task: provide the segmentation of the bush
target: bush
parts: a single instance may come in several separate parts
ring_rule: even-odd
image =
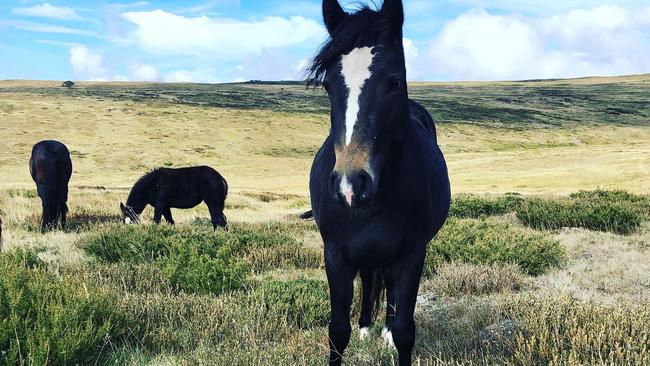
[[[559,242],[548,238],[543,235],[535,233],[506,224],[487,222],[489,221],[450,219],[428,247],[425,263],[425,275],[430,276],[436,272],[436,268],[444,262],[458,262],[476,264],[509,263],[516,264],[525,272],[531,275],[538,275],[559,264],[562,260],[564,252]]]
[[[450,216],[465,218],[479,218],[488,216],[501,215],[514,211],[521,205],[524,199],[521,195],[514,193],[509,193],[502,196],[484,196],[468,194],[461,194],[453,197],[450,209]]]
[[[580,199],[562,199],[552,200],[536,198],[526,200],[517,211],[517,218],[527,226],[537,229],[559,229],[565,227],[580,227],[593,230],[604,231],[609,231],[620,234],[629,234],[637,230],[640,226],[642,217],[638,210],[624,203],[617,203],[604,200]]]
[[[210,228],[195,227],[177,228],[164,225],[142,226],[130,226],[120,225],[107,227],[99,233],[89,238],[84,247],[87,252],[105,263],[116,263],[125,262],[134,265],[151,262],[160,269],[166,279],[178,290],[200,293],[208,293],[217,294],[242,287],[248,270],[246,265],[236,254],[251,238],[222,231],[214,231]]]
[[[73,280],[63,281],[37,266],[34,253],[24,252],[18,252],[0,256],[0,337],[0,364],[33,364],[37,365],[94,364],[107,356],[109,345],[120,342],[129,329],[129,321],[117,308],[115,298],[111,295]]]
[[[590,191],[584,190],[571,194],[570,197],[575,200],[597,202],[613,204],[623,204],[632,208],[642,215],[646,220],[650,220],[650,197],[639,195],[620,190],[611,190],[597,189]]]
[[[285,315],[290,324],[303,329],[328,325],[330,306],[328,288],[326,283],[318,280],[304,279],[287,281],[274,281],[261,283],[251,294],[251,299],[254,303],[263,304],[269,312],[279,312]]]

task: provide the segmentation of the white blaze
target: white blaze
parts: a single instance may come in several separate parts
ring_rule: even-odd
[[[360,108],[359,101],[364,84],[371,76],[370,68],[374,59],[373,48],[367,47],[353,49],[350,53],[342,56],[342,73],[344,80],[349,92],[347,103],[345,127],[346,139],[346,145],[349,145],[352,139],[354,127],[358,119],[358,115]]]
[[[346,175],[344,174],[341,180],[340,187],[341,192],[344,196],[348,204],[351,206],[352,204],[353,188]]]

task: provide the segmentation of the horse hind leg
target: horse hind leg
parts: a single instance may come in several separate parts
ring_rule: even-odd
[[[366,338],[369,334],[370,327],[372,326],[373,320],[373,301],[372,297],[373,275],[373,271],[371,270],[362,269],[360,272],[361,284],[362,289],[361,292],[361,312],[359,322],[360,334],[359,332],[360,339]]]
[[[215,230],[218,227],[227,228],[228,224],[227,219],[223,212],[223,205],[218,205],[213,202],[206,202],[207,206],[208,206],[211,217],[211,222]]]

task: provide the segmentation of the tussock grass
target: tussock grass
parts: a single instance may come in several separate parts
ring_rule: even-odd
[[[458,262],[476,264],[492,264],[497,263],[516,264],[526,273],[532,275],[538,275],[560,264],[563,259],[564,252],[559,242],[540,234],[507,224],[467,219],[449,219],[432,243],[428,246],[425,264],[425,276],[433,276],[436,272],[436,268],[445,262]]]
[[[591,303],[582,303],[572,299],[544,299],[524,298],[507,305],[504,312],[506,316],[516,320],[520,328],[515,337],[509,350],[511,363],[522,365],[629,365],[629,366],[650,364],[650,310],[647,306],[625,303],[614,306],[602,306]]]
[[[294,326],[302,329],[306,329],[318,326],[323,327],[329,323],[330,304],[328,287],[326,282],[318,280],[302,279],[287,281],[274,281],[262,283],[254,289],[251,295],[251,302],[259,304],[264,304],[270,312],[276,312],[285,313],[288,322]]]
[[[526,276],[518,266],[519,265],[498,263],[486,264],[452,263],[445,263],[436,268],[436,275],[423,282],[420,290],[433,292],[437,296],[453,297],[466,296],[471,295],[476,296],[497,293],[506,293],[521,289],[527,281]]]

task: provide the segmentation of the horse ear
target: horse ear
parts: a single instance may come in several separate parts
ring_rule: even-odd
[[[332,35],[336,29],[341,23],[345,18],[347,14],[343,9],[337,0],[324,0],[322,5],[323,11],[323,16],[325,25],[330,35]]]
[[[382,7],[380,11],[381,14],[387,22],[390,30],[393,34],[401,36],[402,32],[402,28],[404,23],[404,13],[403,4],[402,0],[384,0]]]

